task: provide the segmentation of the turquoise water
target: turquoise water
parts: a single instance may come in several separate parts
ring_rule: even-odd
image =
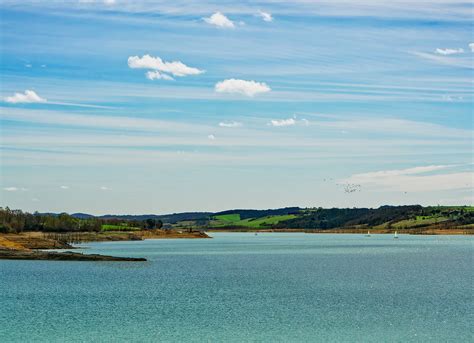
[[[0,261],[0,342],[148,342],[153,341],[188,342],[240,342],[244,341],[291,342],[473,342],[472,330],[474,297],[473,238],[465,236],[401,236],[397,241],[388,235],[339,235],[262,233],[257,236],[246,233],[215,233],[212,240],[150,240],[139,242],[89,243],[85,252],[130,256],[145,256],[150,260],[146,263],[39,261]]]

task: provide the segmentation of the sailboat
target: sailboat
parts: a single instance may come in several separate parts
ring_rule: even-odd
[[[394,236],[393,238],[396,239],[398,239],[398,235],[397,231],[395,231]]]
[[[369,230],[366,235],[366,237],[370,237],[371,235]]]

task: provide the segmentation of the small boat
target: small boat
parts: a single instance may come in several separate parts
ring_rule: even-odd
[[[393,238],[396,239],[400,238],[398,236],[398,235],[397,231],[395,231],[394,236]]]
[[[369,230],[366,235],[366,237],[370,237],[371,235]]]
[[[259,233],[255,232],[255,236],[259,235],[257,234]]]

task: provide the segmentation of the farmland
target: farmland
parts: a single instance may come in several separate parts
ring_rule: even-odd
[[[209,225],[212,227],[242,227],[254,229],[259,229],[272,227],[272,225],[291,219],[296,218],[296,215],[293,214],[289,215],[282,215],[266,216],[258,218],[251,218],[241,219],[240,214],[227,214],[225,215],[219,215],[212,217]]]

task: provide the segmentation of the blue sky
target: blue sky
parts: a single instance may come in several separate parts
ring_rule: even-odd
[[[47,1],[5,1],[1,5],[1,118],[1,205],[27,210],[103,213],[162,213],[201,210],[215,211],[231,208],[269,208],[287,206],[358,207],[391,204],[473,204],[473,41],[472,7],[471,3],[442,0],[424,1],[257,1]]]

